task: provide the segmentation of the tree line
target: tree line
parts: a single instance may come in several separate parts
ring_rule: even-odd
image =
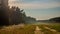
[[[0,6],[0,26],[9,25],[11,25],[15,24],[15,25],[23,23],[24,24],[26,24],[28,22],[32,22],[36,21],[36,19],[31,17],[27,17],[24,11],[24,9],[20,9],[19,7],[14,6],[10,7],[12,8],[4,6]]]

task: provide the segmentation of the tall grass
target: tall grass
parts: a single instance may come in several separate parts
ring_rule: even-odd
[[[8,27],[4,26],[1,30],[0,28],[0,34],[34,34],[34,32],[36,28],[36,26],[37,26],[43,30],[40,30],[46,34],[52,34],[52,32],[44,28],[45,27],[47,26],[48,27],[52,29],[56,29],[59,33],[60,31],[60,25],[58,24],[50,24],[52,25],[48,24],[41,24],[37,25],[31,24],[26,24],[26,26],[25,24],[23,28],[19,26],[15,25],[11,26],[6,26]]]

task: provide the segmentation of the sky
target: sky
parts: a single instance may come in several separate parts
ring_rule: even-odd
[[[60,0],[9,0],[9,5],[12,6],[17,6],[22,9],[24,9],[25,12],[27,16],[30,16],[36,18],[38,20],[44,20],[49,19],[55,17],[60,17]]]

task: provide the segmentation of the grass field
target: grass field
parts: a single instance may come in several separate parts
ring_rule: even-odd
[[[25,24],[22,28],[20,25],[16,25],[8,26],[7,27],[5,26],[1,29],[0,30],[0,34],[34,34],[36,32],[34,32],[36,28],[36,26],[37,26],[42,29],[41,31],[45,33],[43,34],[60,34],[60,24],[55,24],[51,23],[53,24],[37,24],[39,25],[33,24]],[[53,29],[57,31],[56,32],[52,31],[49,31]],[[45,28],[46,27],[50,28],[50,30],[49,29]]]

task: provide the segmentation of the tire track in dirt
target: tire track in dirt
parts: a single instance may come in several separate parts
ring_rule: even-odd
[[[45,33],[41,31],[43,30],[37,26],[36,25],[35,32],[34,30],[35,34],[43,34]]]
[[[49,31],[53,34],[60,34],[60,32],[56,31],[58,30],[52,29],[50,28],[45,26],[44,28]]]

